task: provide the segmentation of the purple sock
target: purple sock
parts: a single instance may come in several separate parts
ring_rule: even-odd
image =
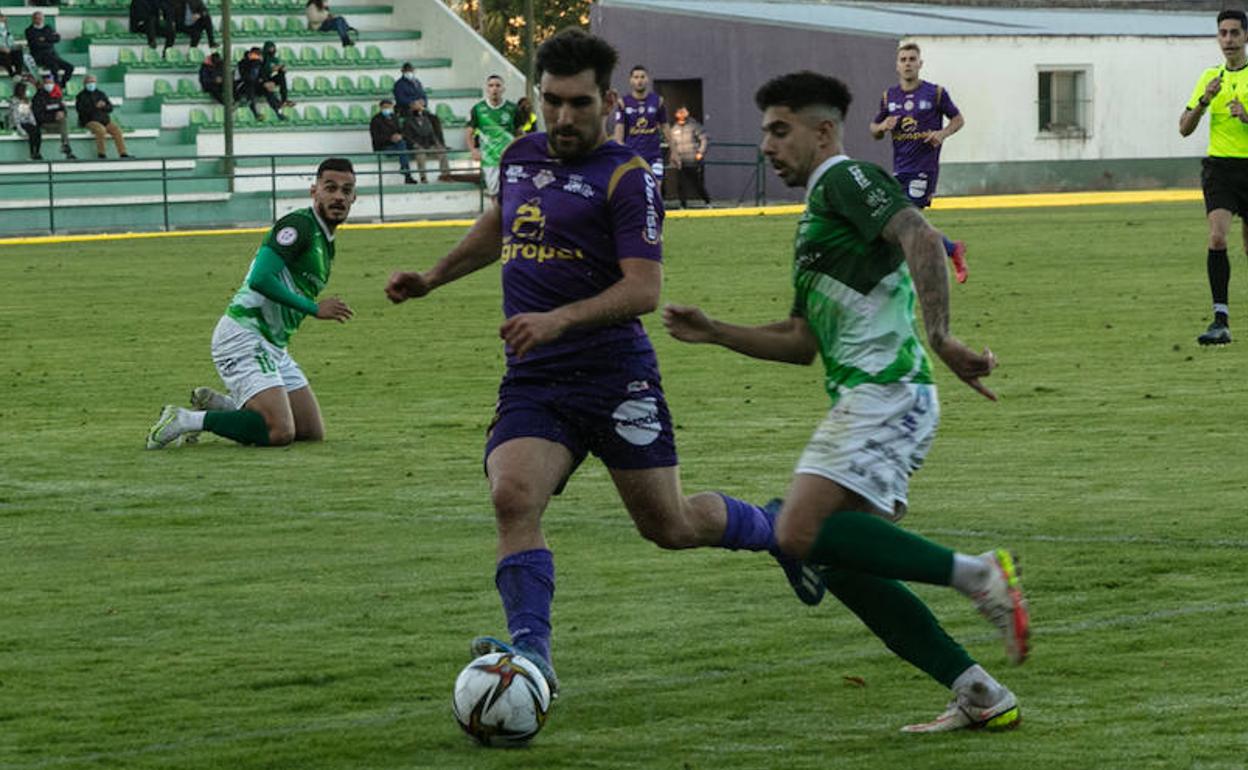
[[[725,530],[720,543],[720,547],[736,550],[765,551],[771,550],[775,546],[774,525],[774,517],[759,507],[720,493],[727,507],[727,514]]]
[[[948,256],[952,256],[956,247],[955,246],[954,242],[953,242],[942,234],[942,238],[947,257]]]
[[[550,661],[551,606],[554,590],[553,553],[546,549],[533,549],[512,554],[502,559],[497,565],[495,582],[504,607],[512,643],[542,656],[546,661]]]

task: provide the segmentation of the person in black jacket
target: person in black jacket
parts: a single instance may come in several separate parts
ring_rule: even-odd
[[[201,36],[206,34],[208,44],[210,48],[216,48],[212,19],[206,6],[204,0],[176,0],[174,7],[174,20],[176,31],[188,34],[190,47],[194,48],[198,47]]]
[[[66,110],[61,92],[51,73],[44,76],[41,89],[33,97],[31,107],[36,121],[42,131],[44,126],[50,126],[60,133],[61,140],[61,150],[67,159],[76,159],[68,143],[68,133],[66,117]]]
[[[256,104],[257,98],[263,96],[268,102],[279,120],[287,120],[281,111],[282,103],[275,92],[265,87],[265,69],[262,50],[258,47],[253,47],[244,54],[237,67],[238,83],[236,91],[239,101],[247,103],[257,120],[264,120],[263,116],[259,111]]]
[[[381,99],[379,112],[370,121],[369,130],[374,151],[397,155],[406,184],[417,184],[416,180],[411,176],[408,149],[399,120],[394,111],[394,102],[390,99]]]
[[[62,39],[52,28],[45,26],[44,13],[37,11],[32,16],[32,24],[24,31],[31,57],[38,65],[52,72],[58,84],[63,88],[71,77],[74,71],[73,65],[58,56],[53,45]]]
[[[449,166],[444,136],[440,119],[426,109],[425,99],[417,99],[411,103],[409,111],[403,122],[403,136],[406,143],[414,152],[417,168],[421,183],[427,183],[428,179],[425,171],[426,157],[432,155],[437,158],[440,168],[440,179],[445,179],[449,174]]]
[[[225,72],[224,61],[219,53],[213,52],[201,64],[198,75],[201,88],[220,104],[224,104],[223,91],[225,80]]]
[[[98,159],[106,158],[105,136],[111,136],[116,146],[119,157],[126,158],[130,157],[120,127],[110,117],[113,107],[106,93],[99,90],[96,76],[88,74],[84,82],[84,88],[78,95],[75,102],[79,126],[84,127],[92,133],[95,139]]]

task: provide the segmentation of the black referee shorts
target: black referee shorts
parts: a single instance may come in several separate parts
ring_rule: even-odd
[[[1202,160],[1201,182],[1207,214],[1216,209],[1228,210],[1248,221],[1248,158],[1214,157],[1207,157]]]

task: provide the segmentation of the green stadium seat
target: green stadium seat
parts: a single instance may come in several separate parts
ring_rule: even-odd
[[[444,103],[439,103],[435,108],[435,113],[439,120],[444,124],[450,121],[456,120],[456,118],[449,106]]]
[[[305,46],[300,49],[299,61],[314,66],[320,61],[320,52],[316,47]]]
[[[183,78],[177,81],[177,91],[179,95],[186,96],[198,96],[201,92],[201,87],[196,81]]]
[[[180,68],[186,63],[183,52],[178,48],[169,48],[166,54],[165,66],[172,68]]]
[[[363,58],[359,51],[357,46],[352,46],[343,50],[342,53],[343,59],[354,64],[358,64],[363,62]]]
[[[125,65],[132,65],[138,63],[138,58],[132,48],[121,48],[119,50],[118,59],[120,64]]]
[[[319,108],[314,105],[309,105],[304,108],[303,113],[303,118],[304,122],[315,125],[323,125],[326,121]]]
[[[249,108],[244,107],[240,107],[235,110],[235,126],[248,127],[254,125],[256,121]]]
[[[262,30],[259,22],[254,17],[244,17],[242,24],[242,29],[245,34],[252,35],[258,35]]]
[[[357,104],[353,104],[349,106],[348,117],[349,124],[365,124],[370,122],[371,118],[363,105]]]
[[[348,121],[347,116],[341,106],[337,105],[329,105],[326,110],[326,114],[325,118],[328,123],[337,125],[346,124]]]
[[[375,45],[368,45],[366,48],[364,57],[365,61],[374,62],[379,62],[385,59],[379,47]]]
[[[93,19],[87,18],[82,21],[81,35],[85,37],[93,37],[101,35],[103,31],[99,22]]]
[[[327,62],[338,62],[342,61],[342,56],[340,50],[337,46],[324,46],[322,54],[322,59]]]
[[[204,110],[198,109],[192,109],[189,114],[189,124],[193,126],[198,126],[206,124],[209,122],[209,115]]]
[[[119,19],[110,18],[105,21],[105,33],[110,36],[117,35],[125,35],[130,33],[126,23]]]
[[[371,75],[360,74],[357,79],[356,93],[363,94],[373,94],[377,92],[377,86]]]
[[[175,93],[175,89],[170,82],[162,78],[158,78],[154,80],[153,87],[153,93],[157,96],[163,96]]]
[[[296,16],[290,16],[286,19],[285,28],[286,34],[294,36],[303,34],[308,31],[306,22],[303,18]]]
[[[280,58],[285,62],[289,63],[298,61],[298,56],[293,48],[286,46],[282,46],[279,50]]]
[[[224,107],[221,105],[217,105],[213,107],[212,114],[212,122],[216,124],[224,124]]]
[[[240,31],[240,24],[238,19],[231,18],[229,26],[233,36],[237,36]]]
[[[331,95],[334,91],[333,83],[327,76],[316,76],[314,82],[314,92],[323,95]]]
[[[347,94],[355,92],[355,84],[349,76],[343,75],[338,77],[335,85],[336,87],[336,92]]]
[[[12,81],[7,78],[0,78],[0,99],[7,99],[12,96],[13,91],[12,88]]]
[[[263,27],[266,34],[277,35],[283,34],[284,28],[281,20],[276,17],[265,17]]]
[[[159,66],[164,63],[156,49],[148,48],[143,48],[142,63]]]
[[[291,91],[298,94],[306,94],[312,92],[313,88],[307,78],[302,76],[296,76],[291,80],[290,87]]]
[[[380,75],[378,82],[379,89],[389,93],[393,91],[396,81],[394,77],[390,75]]]

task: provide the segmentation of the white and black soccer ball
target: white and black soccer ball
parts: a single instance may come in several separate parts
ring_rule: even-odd
[[[551,703],[551,694],[544,677],[534,664],[522,656],[501,652],[495,652],[479,657],[468,664],[457,677],[453,695],[453,712],[462,729],[482,745],[498,747],[510,747],[524,745],[539,732],[546,721]]]

